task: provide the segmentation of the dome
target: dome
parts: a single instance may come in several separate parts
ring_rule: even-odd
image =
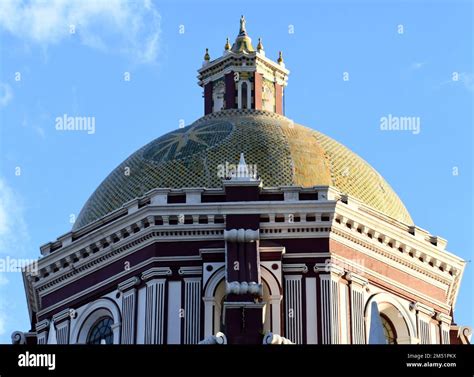
[[[245,110],[229,109],[206,115],[187,127],[173,131],[154,140],[134,153],[118,166],[99,186],[85,204],[73,228],[78,229],[121,207],[126,202],[142,195],[153,188],[175,188],[196,187],[215,188],[222,187],[222,179],[218,174],[218,167],[238,163],[241,151],[245,154],[246,163],[255,165],[265,188],[293,185],[307,187],[322,185],[334,186],[342,192],[358,199],[369,206],[403,223],[412,224],[412,220],[402,201],[378,172],[362,159],[347,148],[324,134],[298,124],[279,114],[258,110]]]

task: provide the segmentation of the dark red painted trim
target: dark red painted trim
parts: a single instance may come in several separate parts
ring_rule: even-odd
[[[283,89],[281,85],[275,83],[275,111],[278,115],[279,114],[283,115]]]
[[[255,201],[258,201],[259,199],[260,188],[256,186],[244,187],[240,186],[242,187],[227,186],[225,190],[226,192],[226,198],[227,202]]]
[[[226,230],[237,229],[251,229],[255,230],[259,229],[260,215],[256,214],[252,214],[246,215],[234,214],[236,215],[227,215],[226,220]]]
[[[213,83],[209,81],[204,87],[204,114],[206,115],[212,113],[213,105],[212,91],[212,87]]]
[[[234,72],[231,71],[231,72],[225,75],[225,93],[226,109],[230,109],[238,107],[237,106],[235,99],[236,93],[234,77]]]

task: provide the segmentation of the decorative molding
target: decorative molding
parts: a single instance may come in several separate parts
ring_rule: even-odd
[[[435,314],[435,310],[432,308],[422,303],[418,302],[413,302],[411,303],[410,304],[410,310],[414,310],[421,313],[426,315],[429,317],[433,317]]]
[[[262,284],[259,284],[255,282],[242,282],[235,281],[231,282],[226,282],[226,294],[233,294],[240,295],[249,293],[249,294],[261,296],[263,295],[263,288]]]
[[[46,294],[74,281],[93,272],[101,267],[106,265],[131,254],[155,242],[153,237],[145,236],[116,249],[112,249],[106,254],[97,253],[92,255],[100,254],[100,256],[95,259],[87,260],[82,263],[78,263],[72,268],[68,268],[68,272],[66,272],[61,276],[56,276],[54,275],[46,281],[42,281],[32,284],[37,292],[42,292],[39,294]],[[193,260],[199,261],[203,259],[197,255],[193,255],[189,256],[176,256],[154,257],[147,260],[151,262],[184,261]],[[144,239],[143,243],[140,242]]]
[[[281,336],[280,335],[269,332],[264,337],[262,344],[267,345],[295,344],[291,340]]]
[[[277,246],[263,247],[259,246],[259,252],[262,253],[279,253],[285,255],[286,252],[286,248],[283,246]]]
[[[387,277],[374,271],[353,263],[352,264],[352,260],[348,259],[342,258],[336,255],[332,258],[337,258],[338,262],[342,263],[350,268],[351,267],[360,273],[371,278],[374,278],[383,281],[387,284],[395,287],[404,291],[408,293],[412,296],[416,296],[418,298],[423,299],[440,307],[446,309],[446,311],[450,311],[450,306],[445,303],[416,290],[417,287],[408,286]]]
[[[26,336],[24,332],[18,331],[14,331],[11,336],[11,340],[12,344],[18,345],[25,345],[26,343]]]
[[[71,318],[71,309],[67,308],[53,315],[52,320],[54,323],[56,325],[61,322],[63,321]]]
[[[452,317],[444,313],[438,312],[437,311],[435,318],[442,323],[447,324],[445,325],[450,325],[452,322]]]
[[[121,292],[123,292],[138,285],[139,284],[141,280],[139,277],[135,276],[134,276],[118,284],[117,289]]]
[[[180,275],[202,275],[203,273],[203,267],[201,266],[183,266],[179,268],[178,273]]]
[[[172,274],[172,270],[168,267],[154,267],[150,269],[143,272],[141,276],[142,280],[146,281],[151,279],[155,277],[165,276],[168,275],[168,276]]]
[[[418,265],[423,263],[414,258],[407,259],[407,256],[396,249],[394,250],[388,247],[384,248],[377,246],[373,243],[366,242],[358,237],[353,233],[349,234],[345,232],[335,229],[331,235],[332,239],[359,252],[361,252],[384,263],[390,264],[404,271],[422,275],[425,280],[427,277],[439,283],[450,285],[454,278],[441,272],[434,272]]]
[[[37,322],[35,327],[37,332],[38,333],[49,329],[50,323],[51,322],[47,319],[44,319],[43,321]]]
[[[403,264],[408,263],[414,269],[428,275],[436,274],[439,280],[440,276],[446,278],[455,278],[463,268],[463,261],[458,257],[446,251],[442,251],[431,243],[429,239],[420,239],[414,236],[409,233],[409,228],[401,229],[400,224],[396,225],[378,220],[374,220],[375,214],[371,213],[361,213],[345,206],[339,208],[338,214],[339,222],[335,222],[333,233],[348,239],[380,254],[382,254]],[[355,221],[346,217],[348,216],[358,219],[359,226],[364,228],[363,233],[358,233],[355,227],[349,229],[344,225]],[[415,258],[408,258],[407,254],[412,251]],[[374,236],[370,239],[367,237],[370,232]],[[377,242],[379,238],[383,239],[382,243]],[[444,263],[444,272],[440,270]],[[399,252],[398,248],[402,248],[403,253]],[[392,248],[387,244],[392,243]],[[452,276],[447,272],[452,271]],[[418,260],[421,256],[423,260]]]
[[[211,345],[215,344],[219,345],[223,345],[227,344],[227,339],[224,333],[220,332],[219,332],[215,334],[217,335],[212,335],[207,337],[199,342],[198,344],[205,345]]]
[[[233,229],[231,230],[224,230],[224,240],[230,242],[253,242],[258,240],[259,238],[259,230],[243,229]]]
[[[227,310],[227,308],[244,308],[248,309],[257,308],[257,309],[262,308],[266,305],[265,303],[244,301],[235,302],[233,301],[226,301],[224,302],[224,306]]]
[[[336,275],[340,277],[345,274],[344,273],[344,269],[337,264],[332,261],[328,259],[325,263],[316,263],[313,268],[314,272],[319,272],[319,273],[323,272],[330,273]]]
[[[226,253],[225,252],[225,248],[202,248],[198,250],[202,258],[203,253],[204,254]]]
[[[307,273],[308,271],[308,267],[306,264],[302,263],[299,263],[295,264],[283,264],[282,266],[283,272],[296,273]]]
[[[367,286],[369,283],[368,279],[361,276],[360,275],[353,272],[347,272],[345,276],[346,280],[347,280],[352,283],[360,286],[363,287]]]
[[[287,253],[283,255],[284,260],[285,259],[297,259],[316,258],[321,258],[325,257],[328,258],[332,255],[331,254],[327,252],[310,252],[308,253]]]

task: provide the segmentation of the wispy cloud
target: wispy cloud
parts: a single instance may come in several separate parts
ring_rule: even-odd
[[[13,93],[11,88],[9,84],[4,83],[0,83],[0,107],[6,107],[13,97]]]
[[[424,62],[415,62],[411,64],[410,69],[413,70],[418,70],[424,67],[427,64]]]
[[[77,36],[84,45],[104,51],[126,54],[135,61],[143,63],[153,63],[156,59],[159,45],[161,16],[150,0],[127,1],[123,0],[86,0],[52,0],[48,1],[34,0],[3,0],[0,9],[0,28],[29,43],[37,44],[46,47]]]
[[[451,79],[447,80],[444,81],[439,84],[438,87],[443,87],[446,85],[457,85],[461,84],[466,89],[471,92],[474,92],[474,75],[473,73],[465,72],[453,72]]]
[[[473,90],[474,92],[474,75],[473,73],[469,73],[463,72],[459,74],[459,81],[463,83],[466,89],[467,89],[472,92]]]

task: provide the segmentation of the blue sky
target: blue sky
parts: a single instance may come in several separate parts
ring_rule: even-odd
[[[287,68],[291,71],[285,99],[287,117],[325,133],[343,143],[373,165],[387,180],[403,200],[417,225],[448,240],[448,250],[470,261],[473,256],[473,130],[473,5],[471,1],[320,1],[156,2],[87,1],[0,2],[0,257],[35,258],[39,256],[39,246],[67,232],[71,228],[70,215],[77,215],[88,197],[110,171],[134,151],[156,137],[178,128],[181,118],[188,124],[203,115],[203,104],[196,77],[207,46],[213,59],[221,55],[227,37],[236,38],[240,14],[245,14],[249,33],[255,43],[261,36],[268,57],[276,59],[279,50],[283,51]],[[30,329],[22,281],[19,273],[0,273],[0,343],[9,343],[11,331]],[[473,304],[474,273],[472,263],[467,264],[455,312],[455,321],[461,324],[474,325]],[[96,117],[96,133],[56,131],[54,118],[64,115]],[[419,135],[408,131],[380,131],[380,118],[388,115],[420,117],[421,127]],[[130,72],[130,81],[123,80],[126,72]],[[349,81],[343,81],[344,72],[349,73]]]

